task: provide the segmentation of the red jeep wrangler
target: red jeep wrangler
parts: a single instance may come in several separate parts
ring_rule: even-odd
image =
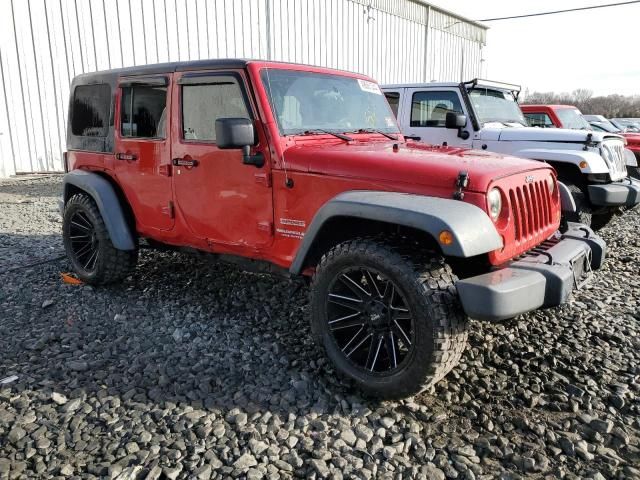
[[[139,243],[202,252],[244,264],[248,268],[310,278],[312,330],[338,370],[368,392],[383,397],[401,397],[421,391],[446,375],[459,361],[467,339],[467,319],[503,320],[537,308],[561,304],[590,271],[602,266],[606,246],[590,229],[574,223],[560,236],[560,201],[554,170],[539,162],[501,157],[489,153],[405,143],[379,85],[365,76],[318,67],[261,61],[211,60],[143,66],[81,75],[72,82],[62,211],[64,243],[70,261],[81,280],[95,285],[121,281],[136,264]]]

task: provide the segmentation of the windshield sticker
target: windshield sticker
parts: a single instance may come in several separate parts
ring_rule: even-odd
[[[391,117],[385,117],[385,121],[387,126],[390,127],[394,127],[395,125],[394,119]]]
[[[358,83],[360,87],[363,91],[380,95],[382,95],[382,93],[379,87],[376,83],[360,79],[357,79]]]

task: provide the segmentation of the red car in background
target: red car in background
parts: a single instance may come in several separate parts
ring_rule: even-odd
[[[590,123],[583,117],[579,109],[571,105],[519,105],[529,125],[534,127],[553,128],[585,129],[592,130],[601,129],[608,132],[604,127]],[[627,143],[626,147],[634,153],[639,163],[640,161],[640,133],[629,133],[618,131],[609,133],[616,133],[624,137]],[[638,167],[628,167],[629,174],[634,177],[639,178]]]

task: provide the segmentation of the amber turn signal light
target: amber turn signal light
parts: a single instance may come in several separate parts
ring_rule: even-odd
[[[451,245],[453,242],[453,235],[450,231],[444,230],[440,232],[439,236],[439,240],[441,244],[446,245]]]
[[[586,161],[582,161],[579,163],[579,167],[582,169],[584,169],[588,167],[588,162]]]

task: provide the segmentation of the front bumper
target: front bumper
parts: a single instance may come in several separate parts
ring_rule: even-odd
[[[606,246],[603,240],[590,229],[580,223],[570,223],[566,233],[557,238],[557,242],[547,249],[534,249],[535,253],[529,254],[523,258],[509,263],[504,267],[491,272],[459,281],[456,286],[464,310],[469,317],[480,320],[504,320],[543,307],[551,307],[565,303],[573,290],[582,286],[592,270],[599,269],[603,264],[606,252]]]
[[[600,206],[623,206],[630,207],[640,203],[640,180],[630,177],[620,181],[601,185],[588,185],[589,200],[593,205]]]

